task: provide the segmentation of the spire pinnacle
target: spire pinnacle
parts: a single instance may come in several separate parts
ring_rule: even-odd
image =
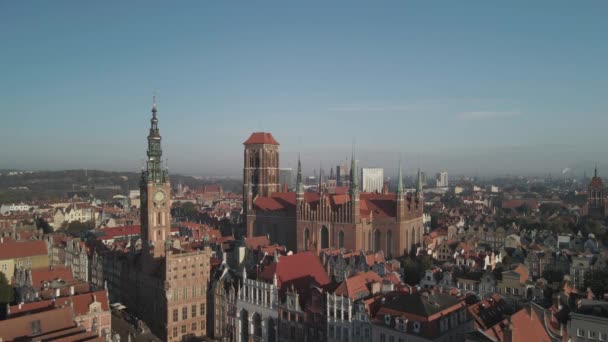
[[[156,97],[157,96],[153,95],[153,99],[152,110],[151,110],[153,114],[154,118],[155,117],[157,112],[156,103]]]
[[[423,186],[422,177],[421,173],[420,168],[418,168],[417,173],[417,179],[416,192],[419,196],[420,195],[422,194]]]
[[[297,171],[296,188],[296,192],[299,194],[303,194],[302,174],[301,165],[300,155],[298,152],[298,167]]]
[[[403,191],[403,186],[402,173],[401,158],[400,156],[399,163],[399,171],[398,178],[397,193],[399,196],[402,195]]]
[[[594,173],[594,177],[597,177],[597,162],[595,165]]]
[[[359,191],[358,188],[358,172],[357,163],[355,157],[354,149],[354,145],[353,144],[353,149],[351,162],[350,173],[350,181],[349,188],[351,197],[352,196],[358,196]]]

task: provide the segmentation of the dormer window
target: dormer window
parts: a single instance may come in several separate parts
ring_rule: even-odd
[[[420,331],[420,323],[418,322],[414,322],[413,325],[413,330],[415,333],[419,333]]]

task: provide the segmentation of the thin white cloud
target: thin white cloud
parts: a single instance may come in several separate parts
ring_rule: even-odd
[[[421,105],[411,104],[409,105],[381,105],[377,106],[373,105],[349,105],[333,107],[329,108],[329,111],[336,112],[396,112],[413,110],[420,109]]]
[[[516,117],[522,115],[521,111],[471,111],[467,112],[463,112],[458,114],[458,118],[462,120],[484,120],[501,118]]]

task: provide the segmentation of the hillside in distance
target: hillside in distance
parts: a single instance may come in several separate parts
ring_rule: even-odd
[[[35,171],[20,172],[12,170],[12,172],[2,170],[0,177],[0,203],[15,203],[23,201],[54,200],[66,199],[68,191],[84,191],[92,194],[99,199],[106,200],[117,194],[127,195],[129,190],[138,190],[141,174],[133,172],[119,172],[91,170]],[[225,192],[233,192],[240,193],[242,189],[242,181],[238,179],[184,176],[176,174],[170,174],[172,187],[176,188],[179,183],[194,189],[210,184],[219,184],[223,186]]]

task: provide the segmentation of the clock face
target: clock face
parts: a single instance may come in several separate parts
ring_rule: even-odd
[[[163,191],[159,190],[154,195],[154,202],[158,204],[162,203],[164,202],[166,198],[166,194]]]

